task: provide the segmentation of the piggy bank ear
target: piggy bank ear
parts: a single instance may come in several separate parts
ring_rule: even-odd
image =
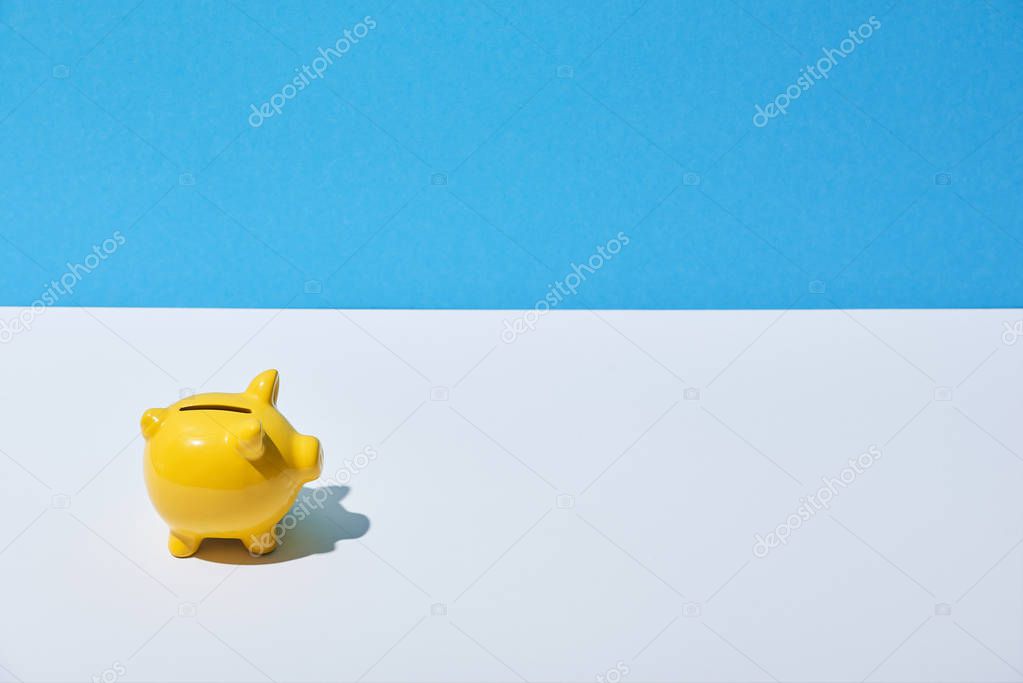
[[[245,458],[250,461],[258,460],[264,453],[264,433],[260,421],[254,417],[244,420],[232,436],[236,450]]]
[[[270,369],[260,374],[252,381],[245,392],[263,401],[272,405],[276,405],[279,385],[278,371],[274,369]]]
[[[154,408],[146,411],[141,419],[141,430],[144,437],[147,440],[157,433],[164,419],[165,409],[159,408]]]

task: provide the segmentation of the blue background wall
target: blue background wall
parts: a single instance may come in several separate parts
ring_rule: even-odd
[[[74,305],[167,306],[526,308],[621,230],[631,242],[560,305],[564,308],[998,307],[1023,305],[1023,5],[1018,2],[797,2],[619,1],[556,3],[546,1],[285,3],[268,2],[25,2],[0,1],[0,304],[27,305],[117,229],[126,242],[57,303]],[[882,26],[764,128],[752,124],[756,105],[765,105],[872,15]],[[252,105],[261,104],[369,14],[377,26],[258,129],[248,123]]]

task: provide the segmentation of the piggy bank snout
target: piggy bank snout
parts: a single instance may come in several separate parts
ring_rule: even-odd
[[[319,477],[322,470],[322,448],[319,439],[313,436],[300,434],[296,436],[294,447],[294,463],[296,468],[309,476],[310,480]]]

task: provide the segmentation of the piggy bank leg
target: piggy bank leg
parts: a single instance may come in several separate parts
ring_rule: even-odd
[[[197,535],[171,530],[169,537],[168,547],[170,552],[173,556],[182,558],[191,556],[197,551],[203,539]]]
[[[277,546],[277,540],[272,528],[260,531],[254,532],[241,539],[250,554],[254,556],[264,555],[273,551]]]

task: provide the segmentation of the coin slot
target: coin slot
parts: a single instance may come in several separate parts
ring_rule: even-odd
[[[186,406],[179,409],[181,411],[205,410],[224,411],[243,413],[247,414],[252,412],[250,409],[242,407],[225,405],[193,405],[189,406]]]

